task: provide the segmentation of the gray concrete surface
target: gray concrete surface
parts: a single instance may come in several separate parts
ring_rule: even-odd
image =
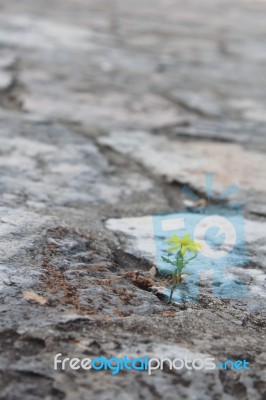
[[[0,332],[0,400],[89,400],[185,399],[200,400],[263,399],[266,394],[265,311],[265,279],[266,103],[265,1],[249,0],[64,0],[12,0],[0,2]],[[185,209],[188,199],[181,189],[185,183],[205,201],[204,176],[206,172],[215,173],[215,194],[220,194],[233,182],[241,188],[236,195],[243,205],[249,233],[248,246],[250,261],[243,271],[249,291],[249,297],[236,300],[216,298],[203,282],[199,302],[168,305],[159,291],[166,283],[161,277],[148,274],[152,263],[142,247],[143,230],[128,235],[126,230],[138,220],[143,227],[148,215]],[[186,352],[224,359],[249,359],[251,371],[157,371],[151,376],[139,371],[112,376],[109,372],[54,371],[53,358],[57,352],[70,357],[136,355],[173,355]]]

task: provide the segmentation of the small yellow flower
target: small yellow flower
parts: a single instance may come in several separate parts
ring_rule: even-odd
[[[202,248],[201,244],[192,240],[190,240],[190,234],[186,234],[181,238],[175,234],[173,234],[169,239],[164,242],[168,243],[174,245],[170,247],[169,246],[168,251],[172,251],[176,250],[180,248],[181,254],[184,256],[188,249],[189,250],[196,254],[197,254],[198,250]]]

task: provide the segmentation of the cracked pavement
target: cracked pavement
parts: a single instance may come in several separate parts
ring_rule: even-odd
[[[260,400],[266,395],[265,302],[266,134],[266,79],[265,22],[266,2],[257,0],[90,0],[38,0],[0,1],[0,321],[0,400],[86,400],[90,398],[103,400],[172,399],[218,400],[245,399]],[[248,236],[249,264],[242,269],[250,296],[235,300],[216,298],[203,281],[199,301],[168,305],[159,289],[165,286],[164,278],[149,273],[154,261],[150,252],[149,219],[152,214],[185,210],[191,202],[182,189],[185,184],[205,202],[204,173],[213,172],[215,195],[220,195],[234,182],[241,188],[235,195],[243,206]],[[169,356],[185,352],[194,355],[202,354],[219,359],[248,359],[252,367],[250,371],[169,371],[157,371],[151,376],[139,371],[114,376],[104,371],[89,373],[71,370],[53,370],[53,356],[58,353],[73,357],[138,355]]]

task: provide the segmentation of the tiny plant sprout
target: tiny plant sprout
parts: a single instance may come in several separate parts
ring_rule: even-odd
[[[184,271],[184,269],[190,261],[197,257],[198,250],[202,247],[200,243],[190,240],[190,234],[186,234],[181,238],[174,233],[169,239],[165,241],[167,243],[171,245],[167,250],[171,252],[177,251],[173,259],[162,256],[162,260],[167,264],[171,264],[175,269],[167,271],[168,275],[171,275],[172,284],[170,293],[169,302],[171,302],[174,292],[177,286],[181,283],[183,275],[189,275],[189,272]],[[194,255],[190,257],[185,258],[185,255],[190,253]]]

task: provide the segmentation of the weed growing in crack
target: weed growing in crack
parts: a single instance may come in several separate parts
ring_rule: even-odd
[[[173,269],[164,271],[167,275],[171,275],[172,283],[171,291],[169,299],[169,302],[171,302],[174,292],[176,288],[181,282],[184,275],[190,275],[190,272],[184,271],[184,269],[190,261],[197,257],[198,250],[202,247],[200,243],[190,240],[190,234],[186,234],[181,238],[174,233],[169,239],[164,242],[171,244],[172,246],[167,249],[169,253],[170,252],[178,250],[173,259],[162,256],[162,259],[165,263],[170,264],[175,268]],[[193,257],[185,258],[186,253],[190,253],[188,252],[193,253]]]

